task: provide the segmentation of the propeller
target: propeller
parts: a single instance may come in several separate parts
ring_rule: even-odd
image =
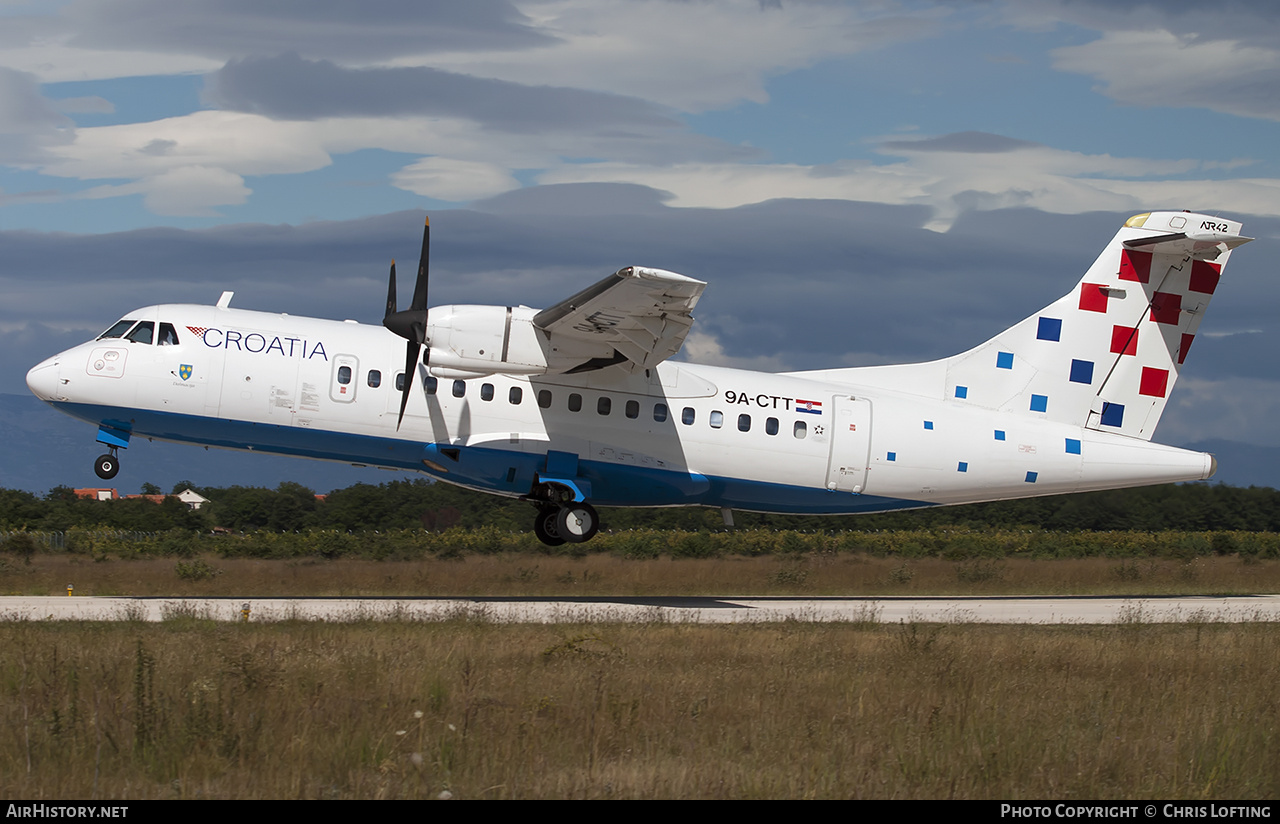
[[[394,259],[391,265],[386,309],[383,321],[384,327],[407,341],[403,389],[397,425],[397,431],[402,421],[415,377],[416,368],[423,345],[428,346],[424,364],[429,362],[430,350],[426,336],[427,318],[429,234],[429,217],[425,223],[417,278],[411,303],[408,309],[401,311],[396,310],[396,268]]]

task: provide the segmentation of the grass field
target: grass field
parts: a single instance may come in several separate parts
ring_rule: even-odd
[[[1122,625],[1098,627],[806,624],[758,626],[628,625],[596,626],[506,626],[477,622],[216,624],[187,618],[163,623],[69,624],[18,621],[0,626],[0,793],[9,798],[434,798],[446,791],[456,798],[1267,798],[1280,796],[1280,636],[1272,624]]]
[[[214,623],[175,611],[162,623],[0,622],[0,793],[11,798],[496,798],[1111,798],[1262,799],[1280,797],[1280,627],[1266,623],[1033,627],[987,625],[861,624],[512,626],[461,618],[449,621]],[[582,557],[492,554],[404,561],[217,558],[93,560],[85,556],[39,553],[29,559],[0,558],[0,592],[97,595],[173,596],[442,595],[621,595],[1232,594],[1280,591],[1280,561],[1228,555],[1171,558],[963,559],[881,557],[854,553],[803,553],[749,557],[625,559],[607,553]]]
[[[431,557],[413,561],[333,560],[310,558],[287,561],[213,557],[189,559],[157,558],[95,562],[86,557],[61,553],[35,555],[30,563],[0,558],[0,594],[59,595],[72,583],[76,595],[147,596],[373,596],[738,595],[1173,595],[1220,595],[1280,592],[1280,560],[1233,556],[1201,556],[1182,560],[1167,558],[961,559],[881,557],[849,553],[813,553],[748,557],[626,559],[602,553],[581,557],[529,555],[471,555],[452,560]]]

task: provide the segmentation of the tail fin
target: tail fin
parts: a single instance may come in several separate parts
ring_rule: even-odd
[[[1241,223],[1205,215],[1182,212],[1156,212],[1130,217],[1071,292],[982,345],[954,357],[923,364],[841,370],[819,373],[843,381],[943,396],[955,401],[1150,440],[1232,249],[1251,240],[1240,235]]]

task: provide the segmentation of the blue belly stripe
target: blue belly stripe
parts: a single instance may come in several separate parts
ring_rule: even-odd
[[[535,474],[547,473],[547,455],[480,446],[464,447],[324,430],[248,422],[164,412],[117,408],[54,401],[51,405],[69,415],[94,424],[130,422],[133,436],[221,448],[253,451],[422,472],[440,480],[492,494],[515,497],[529,493]],[[828,491],[823,489],[579,459],[575,477],[588,482],[593,505],[643,507],[696,506],[726,507],[748,511],[800,514],[854,514],[934,506],[930,502]]]

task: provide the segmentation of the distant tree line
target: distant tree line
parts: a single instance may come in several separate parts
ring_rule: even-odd
[[[172,496],[159,503],[140,498],[100,501],[77,497],[71,489],[59,486],[42,497],[25,491],[0,489],[0,530],[63,531],[73,528],[163,532],[215,530],[287,532],[318,529],[356,532],[413,529],[439,531],[453,527],[528,531],[533,514],[530,504],[483,494],[440,483],[419,480],[355,485],[318,498],[312,490],[298,483],[284,483],[273,489],[234,486],[216,489],[182,481],[172,491],[191,488],[210,500],[201,510],[192,510]],[[857,516],[815,517],[734,513],[737,527],[788,530],[917,530],[951,526],[976,529],[1028,527],[1059,531],[1092,530],[1280,532],[1280,490],[1199,483],[1068,495]],[[724,529],[719,510],[707,508],[671,508],[667,509],[601,509],[602,527],[607,530],[668,529],[692,532]]]

